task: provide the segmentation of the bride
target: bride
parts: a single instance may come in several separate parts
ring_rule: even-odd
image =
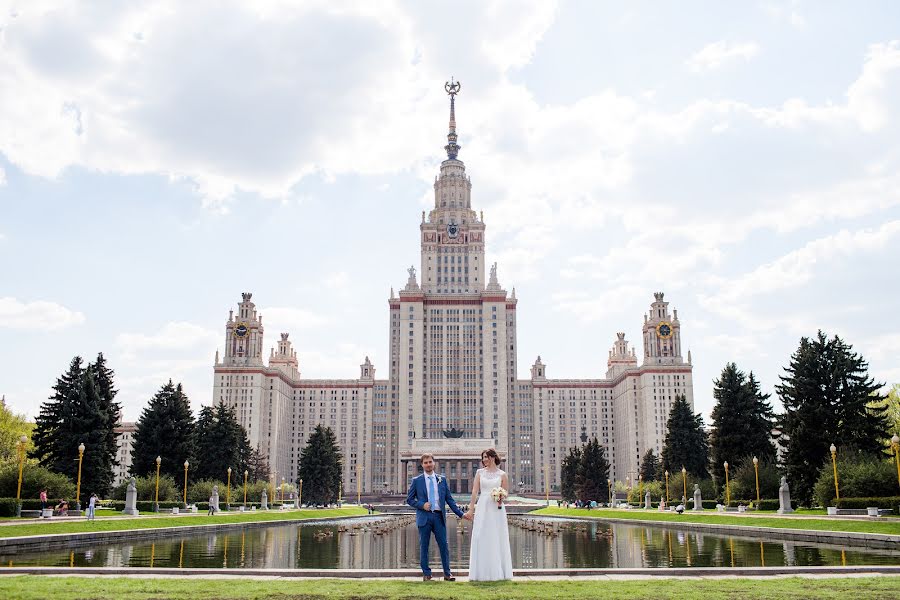
[[[472,499],[467,513],[469,517],[475,517],[472,532],[468,580],[475,581],[509,580],[513,577],[506,510],[504,503],[499,506],[492,496],[492,490],[499,487],[506,491],[510,488],[507,474],[499,469],[500,459],[495,449],[491,448],[481,453],[481,461],[484,468],[478,470],[474,478]]]

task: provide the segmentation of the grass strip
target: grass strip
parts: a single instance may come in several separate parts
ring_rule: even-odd
[[[681,515],[650,510],[572,509],[548,507],[529,513],[529,515],[550,516],[583,517],[598,519],[610,519],[639,520],[661,522],[694,523],[787,529],[900,535],[900,522],[894,520],[888,521],[878,521],[839,519],[796,519],[779,517],[753,516],[729,516],[718,513],[695,513],[687,511]]]
[[[0,527],[0,538],[54,534],[115,531],[221,524],[261,522],[285,520],[310,520],[331,517],[351,517],[368,514],[365,508],[349,507],[338,509],[303,509],[299,510],[243,513],[237,512],[212,516],[199,515],[189,516],[154,517],[109,520],[32,523],[19,525],[8,525]]]
[[[900,577],[888,576],[830,578],[716,579],[587,580],[493,582],[489,583],[458,583],[384,580],[289,580],[124,578],[33,576],[1,576],[0,581],[0,597],[21,600],[97,600],[112,599],[147,600],[164,598],[174,600],[195,600],[213,598],[218,600],[247,599],[312,600],[326,599],[385,600],[433,599],[438,600],[518,600],[553,598],[559,600],[576,600],[602,598],[630,600],[651,599],[693,600],[697,598],[771,600],[810,598],[841,600],[852,597],[870,600],[895,599],[900,597]]]

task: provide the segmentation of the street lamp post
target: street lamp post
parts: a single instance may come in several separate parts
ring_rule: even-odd
[[[78,459],[78,472],[77,481],[76,494],[75,511],[81,511],[80,498],[80,488],[82,467],[83,457],[85,449],[85,445],[81,442],[78,447],[79,456]]]
[[[280,497],[282,505],[284,504],[284,495],[285,477],[282,477],[281,480],[280,493]]]
[[[730,497],[729,474],[729,465],[726,460],[724,463],[725,472],[726,494],[726,506],[730,506]]]
[[[839,486],[838,475],[836,465],[836,446],[832,443],[830,447],[830,451],[832,459],[833,466],[834,480],[836,495],[836,501],[839,502],[840,501],[839,490]]]
[[[359,462],[357,465],[357,504],[361,506],[361,476],[362,466]]]
[[[757,509],[759,509],[760,499],[759,479],[758,474],[758,465],[759,461],[757,457],[753,456],[753,461],[755,472],[756,489],[757,505]]]
[[[639,474],[639,488],[638,505],[640,506],[643,496],[643,481],[642,474]]]
[[[683,502],[686,506],[687,502],[686,489],[686,469],[683,465],[682,469],[683,483],[683,489],[684,493],[683,498]]]
[[[892,446],[894,450],[894,454],[897,471],[898,479],[898,485],[900,485],[900,436],[894,434],[891,439]]]
[[[668,481],[669,477],[669,473],[667,469],[664,474],[665,474],[666,490],[666,504],[668,505],[670,501],[669,488],[669,483]]]
[[[21,501],[21,490],[23,478],[23,472],[25,460],[27,441],[28,441],[26,436],[22,435],[17,443],[17,452],[19,461],[17,494],[16,511],[16,516],[21,517],[22,504]]]
[[[158,500],[159,492],[159,481],[161,461],[161,456],[157,456],[156,461],[156,476],[155,493],[154,512],[159,512],[159,498]]]
[[[608,502],[610,507],[612,507],[612,494],[611,483],[611,479],[607,478],[608,488]]]
[[[227,467],[227,474],[226,497],[226,510],[230,510],[230,480],[232,471],[231,467]]]
[[[188,477],[189,461],[185,459],[184,466],[184,479],[183,500],[184,508],[187,509],[187,483]]]
[[[247,486],[248,470],[245,470],[244,475],[244,492],[243,505],[246,510],[247,494]]]
[[[299,479],[298,500],[298,508],[303,505],[302,504],[302,500],[303,480]]]
[[[548,467],[545,462],[544,468],[545,490],[545,497],[546,505],[549,506],[549,486],[548,471]]]

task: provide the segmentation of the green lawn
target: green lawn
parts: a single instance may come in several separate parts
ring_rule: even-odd
[[[113,531],[201,525],[212,524],[259,522],[283,520],[298,520],[345,516],[350,517],[368,514],[365,508],[348,507],[339,509],[304,509],[300,510],[245,513],[237,512],[212,516],[201,515],[189,516],[151,517],[127,519],[107,519],[92,521],[56,521],[0,526],[0,537],[4,538],[9,537],[101,531]]]
[[[640,509],[626,510],[600,509],[589,510],[583,509],[570,509],[549,507],[528,513],[532,515],[583,517],[602,519],[606,518],[687,523],[705,523],[709,524],[828,531],[872,533],[900,535],[900,520],[871,521],[865,520],[833,519],[798,519],[764,516],[730,516],[710,511],[698,514],[688,511],[681,515],[670,513],[661,513],[655,510],[644,511]]]
[[[604,598],[636,600],[641,599],[675,599],[692,600],[697,598],[771,600],[810,598],[842,600],[853,597],[869,600],[900,598],[900,577],[739,579],[697,580],[658,579],[631,581],[573,580],[534,582],[462,583],[380,580],[314,580],[170,579],[150,579],[20,576],[0,576],[0,597],[27,600],[90,600],[111,599],[148,600],[152,599],[191,600],[214,598],[218,600],[276,598],[285,600],[342,599],[366,600],[371,599],[509,600],[554,598],[559,600]]]

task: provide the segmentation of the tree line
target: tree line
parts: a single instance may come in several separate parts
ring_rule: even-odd
[[[875,382],[868,374],[868,362],[837,335],[829,339],[821,330],[814,338],[802,338],[775,388],[785,410],[777,415],[753,372],[745,373],[733,362],[727,363],[714,383],[713,395],[716,401],[709,432],[700,413],[694,414],[684,395],[676,396],[667,421],[667,431],[660,456],[649,448],[641,459],[640,476],[644,483],[662,482],[667,471],[674,499],[683,496],[682,467],[692,482],[700,483],[705,499],[714,496],[724,499],[725,465],[728,461],[731,498],[756,499],[756,474],[759,470],[761,498],[776,498],[781,473],[790,481],[792,496],[807,506],[815,500],[831,502],[823,478],[832,482],[830,445],[835,444],[849,465],[872,460],[885,474],[890,469],[888,439],[893,433],[900,433],[900,385],[889,395],[881,394],[884,384]],[[581,490],[603,488],[589,500],[605,501],[609,465],[586,470],[582,463],[586,447],[570,449],[562,464],[561,494],[566,501],[583,500]],[[857,487],[869,496],[896,495],[897,481],[881,476]],[[783,449],[779,460],[776,443]],[[752,458],[759,460],[755,469]]]

